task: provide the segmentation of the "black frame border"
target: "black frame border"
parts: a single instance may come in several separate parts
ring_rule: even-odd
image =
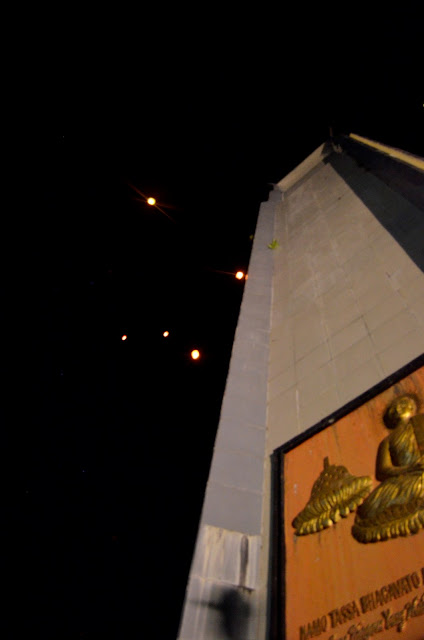
[[[271,515],[271,550],[270,557],[271,561],[270,584],[271,589],[270,608],[270,640],[286,640],[285,625],[285,607],[281,605],[285,602],[285,565],[284,490],[284,455],[328,427],[414,372],[424,365],[424,353],[419,356],[359,396],[289,441],[274,450],[271,456],[271,498],[272,502]]]

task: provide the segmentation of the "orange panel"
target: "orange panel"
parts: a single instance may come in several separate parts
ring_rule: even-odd
[[[384,412],[393,399],[405,393],[415,393],[421,401],[419,412],[424,412],[424,366],[284,455],[285,606],[286,640],[304,640],[317,637],[327,640],[362,640],[376,636],[382,640],[396,637],[400,630],[402,640],[424,640],[424,528],[414,534],[371,543],[360,543],[351,535],[356,513],[351,513],[332,526],[316,533],[297,536],[291,522],[310,500],[312,486],[323,470],[324,459],[328,457],[330,465],[344,465],[352,476],[371,476],[373,489],[380,484],[376,477],[376,458],[379,445],[390,433],[382,419]]]

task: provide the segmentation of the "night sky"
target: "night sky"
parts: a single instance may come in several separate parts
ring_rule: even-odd
[[[5,638],[141,638],[173,640],[176,636],[244,285],[233,277],[237,269],[247,270],[259,206],[273,186],[328,137],[330,125],[335,134],[355,132],[424,156],[423,131],[422,44],[413,10],[373,19],[361,12],[347,18],[315,11],[248,15],[246,6],[241,13],[182,12],[138,19],[133,15],[46,16],[48,26],[35,30],[30,16],[18,35],[23,57],[8,98],[11,114],[5,125],[12,144],[8,163],[13,175],[13,205],[2,214],[3,401],[3,583],[6,594]],[[148,206],[139,193],[155,197],[161,210]],[[202,354],[197,362],[189,358],[192,347]]]

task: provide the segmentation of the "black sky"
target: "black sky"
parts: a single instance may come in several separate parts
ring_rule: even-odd
[[[13,204],[3,218],[4,403],[3,410],[5,484],[4,571],[11,627],[8,638],[175,638],[244,285],[225,273],[247,268],[260,201],[266,200],[269,189],[327,138],[330,124],[338,134],[353,131],[424,156],[421,41],[415,9],[407,7],[377,19],[360,10],[343,16],[321,10],[249,13],[248,9],[221,13],[215,8],[161,10],[153,17],[144,13],[29,15],[20,23],[13,51],[21,53],[20,71],[14,70],[8,100],[12,112],[5,126],[13,147],[8,162],[13,178]],[[140,202],[134,188],[154,197],[173,220]],[[203,355],[196,364],[188,358],[191,347],[198,347]]]

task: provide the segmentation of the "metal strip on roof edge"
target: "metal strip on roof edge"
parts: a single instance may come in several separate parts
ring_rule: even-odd
[[[424,159],[423,159],[408,152],[380,143],[359,135],[352,133],[350,133],[348,137],[379,152],[389,156],[421,171],[424,171]]]
[[[314,151],[294,169],[275,185],[282,193],[286,192],[318,165],[322,161],[334,151],[341,152],[341,147],[335,147],[332,140],[328,140],[322,144]],[[383,144],[353,133],[350,133],[347,137],[378,152],[379,153],[404,163],[420,171],[424,171],[424,159],[399,149]]]

